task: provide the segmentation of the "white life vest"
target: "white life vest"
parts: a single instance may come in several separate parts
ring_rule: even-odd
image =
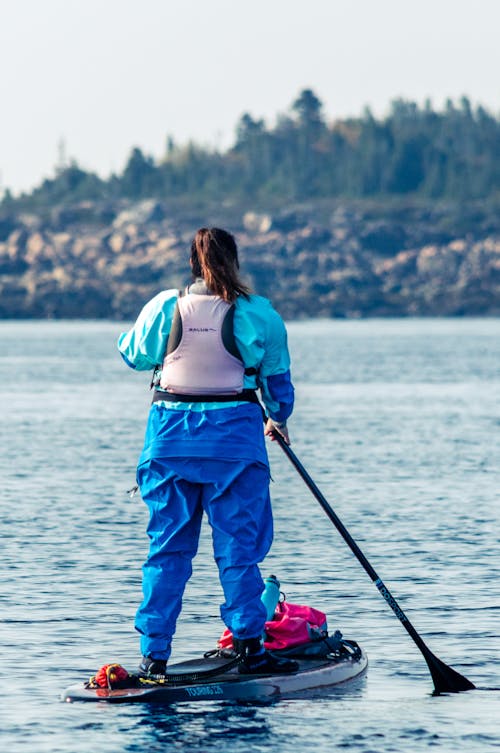
[[[244,365],[240,359],[230,353],[224,344],[222,332],[224,321],[232,306],[219,297],[212,295],[190,293],[179,298],[177,304],[182,326],[180,341],[170,353],[168,347],[163,363],[160,384],[160,389],[179,394],[208,395],[219,394],[223,395],[240,393],[243,389]]]

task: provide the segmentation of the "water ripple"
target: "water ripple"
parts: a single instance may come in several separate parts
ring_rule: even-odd
[[[235,753],[294,748],[322,753],[338,748],[360,753],[423,751],[486,753],[500,748],[498,717],[500,694],[498,612],[500,608],[499,519],[500,396],[498,320],[381,321],[291,323],[289,330],[298,407],[291,423],[293,448],[433,652],[479,685],[476,692],[433,699],[432,684],[424,659],[278,447],[271,447],[276,538],[263,571],[276,572],[290,601],[313,604],[327,611],[330,626],[359,641],[370,655],[368,676],[344,688],[258,705],[208,703],[175,707],[91,706],[59,703],[61,689],[92,674],[99,665],[113,659],[134,668],[139,653],[132,624],[141,593],[141,565],[147,549],[145,506],[139,498],[129,498],[149,404],[148,375],[126,373],[114,350],[121,324],[101,322],[0,322],[0,398],[2,402],[2,528],[0,672],[7,692],[0,710],[3,749],[18,753],[87,753],[89,746],[103,753],[192,750],[208,753],[228,747]],[[181,660],[213,647],[222,628],[218,612],[222,595],[212,560],[210,532],[204,524],[193,576],[187,588],[173,652]],[[32,385],[33,359],[37,359],[37,395],[27,403],[24,394]]]

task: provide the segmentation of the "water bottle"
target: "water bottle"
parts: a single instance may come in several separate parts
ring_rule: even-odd
[[[261,599],[267,611],[266,621],[270,621],[273,617],[280,598],[280,583],[274,575],[271,575],[264,579],[265,588],[261,596]]]

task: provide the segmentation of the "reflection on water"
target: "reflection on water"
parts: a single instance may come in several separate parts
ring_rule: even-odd
[[[295,452],[430,647],[440,658],[477,683],[480,691],[432,699],[432,682],[423,658],[278,447],[271,445],[276,538],[263,571],[277,573],[290,600],[324,608],[332,631],[338,628],[365,647],[371,663],[366,677],[343,688],[262,705],[185,704],[175,707],[107,706],[59,703],[60,690],[91,675],[100,664],[114,659],[134,668],[139,645],[131,625],[141,592],[140,569],[147,548],[145,505],[129,496],[149,402],[148,375],[126,371],[115,352],[114,340],[123,327],[114,323],[6,322],[0,324],[0,397],[2,408],[2,538],[0,671],[6,698],[0,708],[0,733],[4,750],[79,753],[92,747],[101,751],[232,750],[236,753],[278,747],[327,752],[334,747],[365,751],[465,750],[480,753],[498,748],[500,564],[499,550],[500,347],[499,320],[393,321],[293,323],[289,328],[298,406],[290,427]],[[184,660],[213,647],[222,628],[218,612],[222,597],[212,558],[209,532],[205,527],[174,645],[175,657]]]
[[[167,746],[196,750],[212,749],[219,745],[236,745],[239,749],[242,745],[251,750],[255,744],[266,746],[272,744],[271,736],[272,732],[268,720],[256,707],[230,706],[213,708],[210,704],[202,705],[195,711],[186,711],[181,707],[167,711],[153,707],[142,712],[136,728],[138,739],[126,750],[135,751],[141,747],[140,739],[146,748],[155,743]]]

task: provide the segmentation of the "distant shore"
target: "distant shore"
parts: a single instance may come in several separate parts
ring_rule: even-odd
[[[500,218],[477,207],[405,201],[394,202],[318,201],[267,210],[239,206],[181,207],[151,199],[134,203],[121,200],[114,203],[83,202],[53,209],[49,214],[13,214],[0,219],[0,317],[4,319],[49,318],[83,318],[130,319],[136,316],[143,302],[164,288],[183,287],[189,279],[188,250],[194,231],[202,224],[223,225],[236,234],[241,254],[242,271],[256,293],[269,297],[287,320],[323,317],[350,318],[404,316],[500,316]]]

